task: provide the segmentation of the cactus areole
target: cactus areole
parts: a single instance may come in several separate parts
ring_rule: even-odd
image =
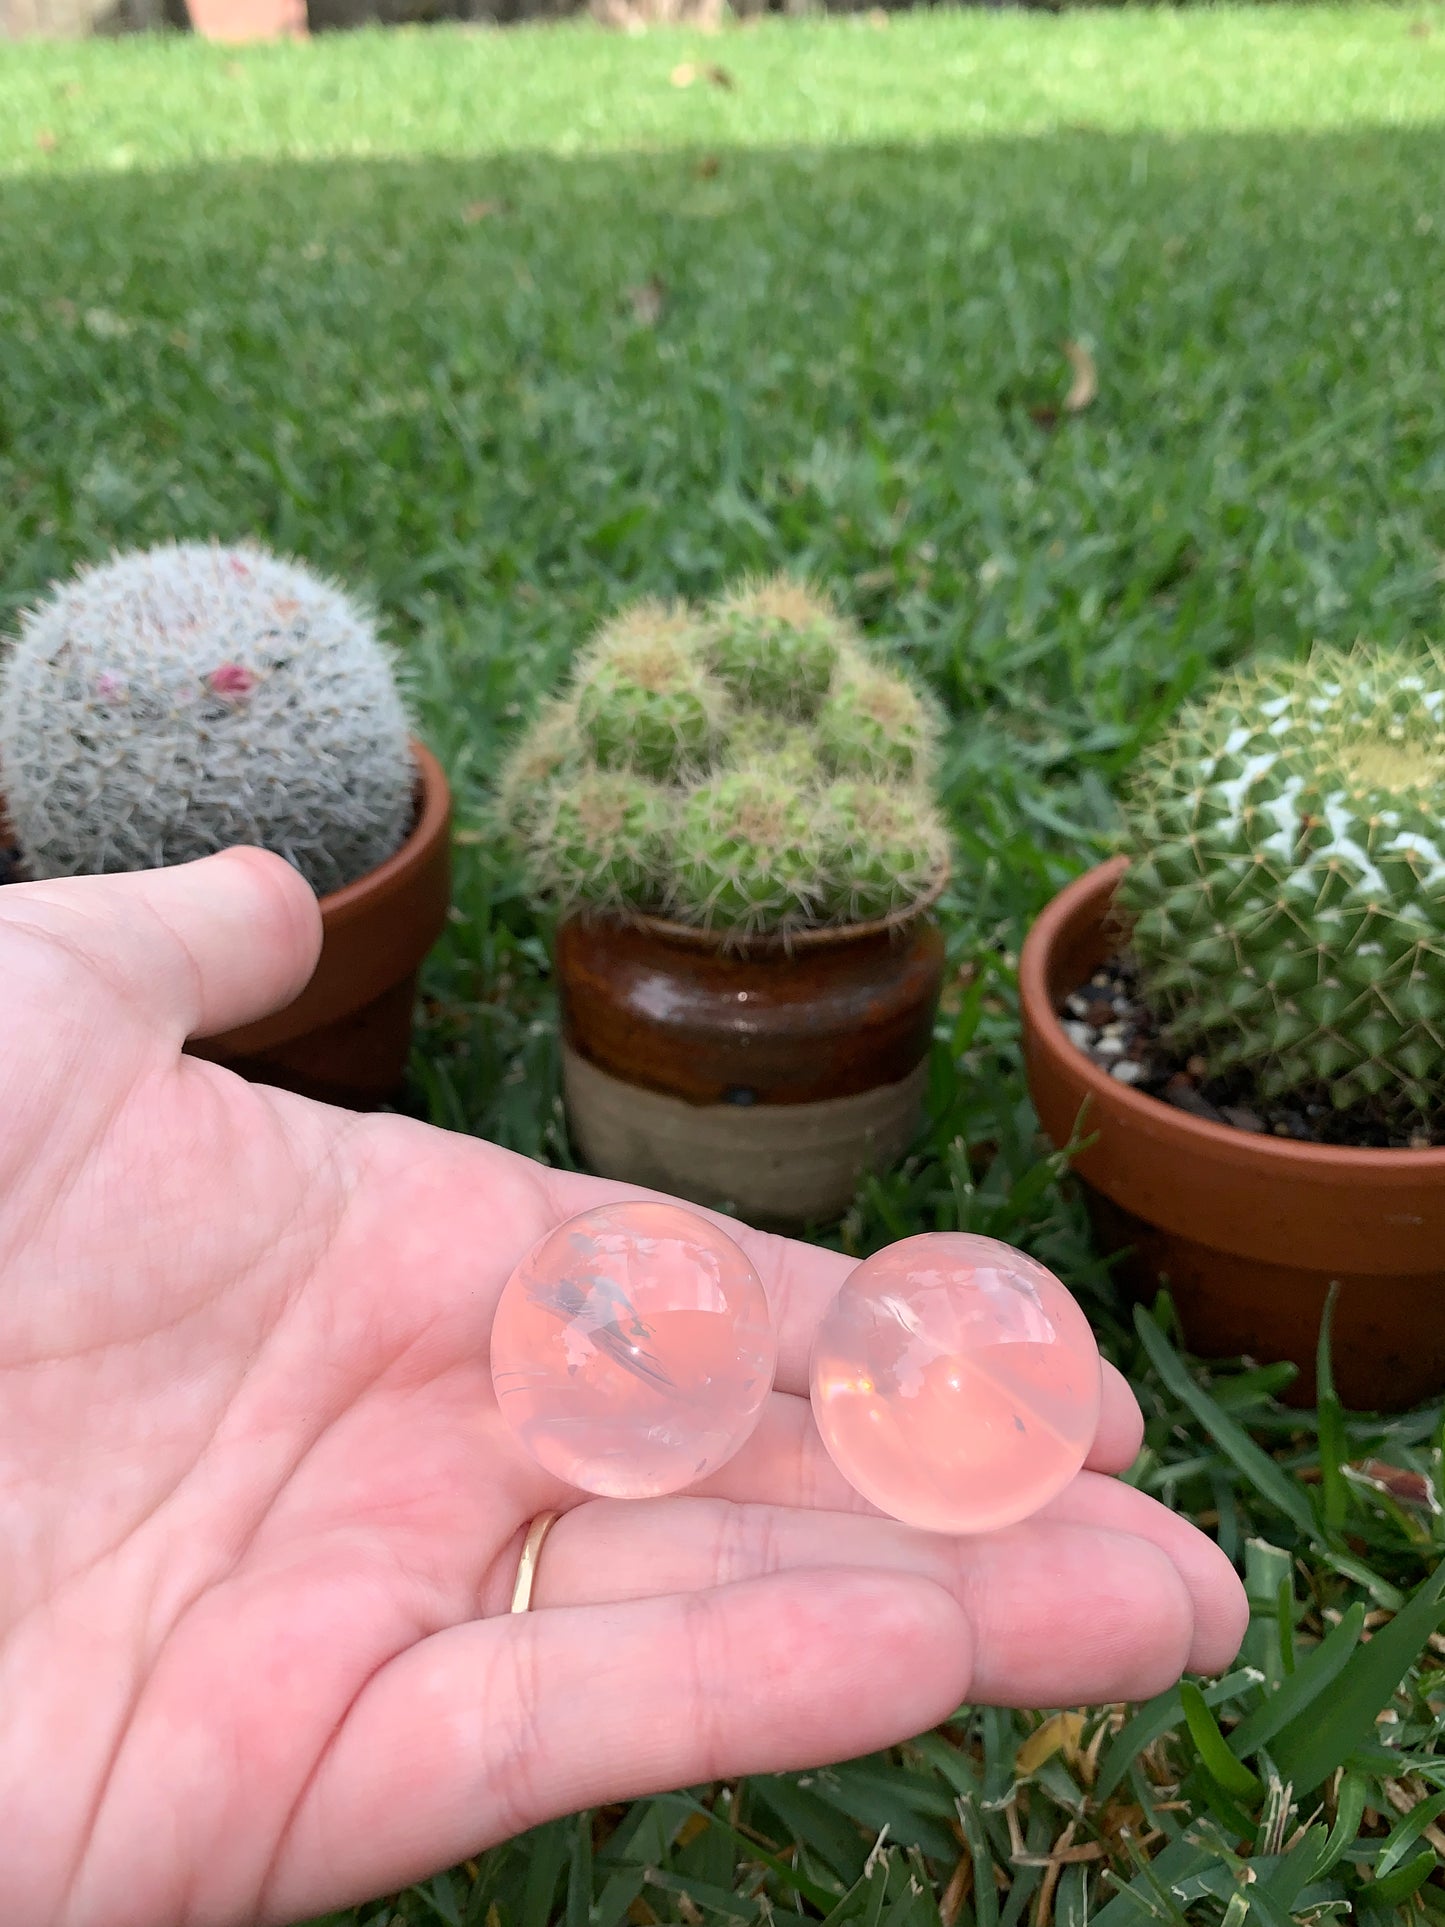
[[[1117,893],[1147,1001],[1166,1020],[1168,1041],[1205,1056],[1213,1074],[1237,1068],[1253,1075],[1263,1096],[1324,1091],[1340,1109],[1367,1101],[1393,1110],[1436,1111],[1445,1100],[1445,651],[1359,648],[1349,653],[1320,650],[1306,663],[1268,665],[1231,677],[1186,713],[1145,764],[1127,808],[1129,866]]]
[[[937,722],[930,701],[888,663],[877,660],[827,599],[804,584],[782,577],[729,590],[703,610],[648,601],[617,614],[580,653],[570,684],[545,704],[500,775],[496,811],[539,902],[561,912],[555,952],[562,1007],[564,1092],[573,1145],[596,1172],[742,1212],[753,1221],[795,1225],[833,1217],[848,1207],[861,1176],[900,1157],[916,1133],[943,964],[942,938],[928,912],[948,873],[948,840],[931,788]]]

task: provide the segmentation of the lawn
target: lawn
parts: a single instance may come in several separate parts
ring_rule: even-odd
[[[439,1123],[565,1162],[545,936],[485,828],[497,751],[602,611],[641,591],[704,594],[745,568],[804,565],[934,686],[954,717],[944,780],[961,862],[943,909],[954,968],[935,1054],[929,1130],[910,1160],[819,1236],[860,1254],[914,1229],[974,1228],[1023,1243],[1073,1282],[1150,1418],[1135,1481],[1210,1527],[1244,1567],[1257,1610],[1240,1668],[1220,1683],[1070,1718],[973,1710],[911,1748],[828,1772],[709,1787],[557,1823],[405,1895],[341,1918],[526,1927],[766,1920],[773,1912],[899,1927],[1343,1918],[1444,1921],[1445,1677],[1441,1408],[1379,1423],[1277,1404],[1284,1373],[1182,1363],[1165,1305],[1135,1321],[1093,1255],[1065,1172],[1040,1155],[1019,1069],[1013,972],[1021,932],[1055,887],[1109,847],[1117,790],[1141,744],[1211,670],[1252,651],[1440,633],[1445,506],[1445,13],[1374,6],[1350,10],[864,17],[624,39],[587,29],[373,33],[242,53],[173,39],[0,51],[0,622],[76,561],[167,536],[254,533],[371,589],[406,660],[422,725],[454,773],[460,810],[456,923],[430,968],[410,1102]],[[1085,346],[1099,370],[1094,406],[1067,417],[1065,341]]]

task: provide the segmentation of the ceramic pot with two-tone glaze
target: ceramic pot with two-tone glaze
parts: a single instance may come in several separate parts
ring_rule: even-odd
[[[727,941],[698,929],[653,918],[571,917],[557,931],[556,958],[561,1000],[565,1105],[574,1146],[592,1171],[732,1212],[753,1223],[794,1228],[835,1218],[849,1207],[864,1173],[884,1169],[904,1154],[920,1128],[932,1030],[943,978],[945,946],[933,916],[915,910],[904,917],[854,926]]]

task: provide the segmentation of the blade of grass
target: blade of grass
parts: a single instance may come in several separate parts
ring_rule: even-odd
[[[1146,1922],[1186,1923],[1186,1917],[1174,1900],[1174,1891],[1214,1864],[1214,1852],[1187,1836],[1169,1843],[1135,1875],[1134,1879],[1094,1916],[1093,1927],[1139,1927]]]
[[[1445,1791],[1422,1801],[1403,1817],[1384,1843],[1375,1861],[1375,1875],[1377,1880],[1382,1879],[1402,1863],[1406,1854],[1427,1827],[1445,1811]]]
[[[977,1806],[970,1796],[961,1796],[957,1802],[958,1820],[973,1862],[973,1887],[975,1919],[978,1927],[998,1927],[999,1912],[993,1860]]]
[[[1126,1776],[1131,1762],[1159,1737],[1179,1724],[1183,1711],[1178,1687],[1173,1687],[1145,1703],[1114,1736],[1102,1756],[1094,1797],[1100,1804],[1110,1798]],[[1202,1690],[1207,1705],[1213,1707],[1260,1683],[1260,1674],[1253,1668],[1241,1668]]]
[[[1263,1793],[1260,1779],[1238,1759],[1228,1746],[1197,1684],[1187,1679],[1180,1686],[1181,1703],[1188,1729],[1206,1769],[1223,1789],[1241,1799],[1254,1800]]]
[[[1252,1713],[1239,1723],[1231,1735],[1232,1748],[1239,1757],[1246,1759],[1324,1695],[1348,1663],[1359,1642],[1365,1618],[1365,1607],[1357,1601],[1311,1653],[1300,1661],[1294,1673]]]
[[[1166,1386],[1205,1428],[1225,1454],[1261,1497],[1292,1521],[1306,1538],[1313,1539],[1318,1531],[1314,1511],[1304,1488],[1295,1483],[1195,1381],[1143,1306],[1137,1306],[1134,1317],[1135,1329],[1153,1366]]]
[[[1370,1908],[1383,1907],[1396,1908],[1416,1894],[1436,1870],[1440,1860],[1433,1850],[1427,1848],[1395,1872],[1382,1879],[1378,1879],[1363,1890],[1362,1898]]]
[[[1445,1566],[1444,1562],[1387,1625],[1352,1653],[1323,1707],[1308,1706],[1279,1731],[1271,1751],[1281,1773],[1301,1795],[1312,1790],[1374,1733],[1377,1715],[1390,1704],[1399,1685],[1431,1635],[1445,1618]],[[1304,1672],[1302,1667],[1289,1684],[1294,1685]]]
[[[1357,1838],[1367,1798],[1367,1782],[1362,1774],[1351,1772],[1342,1776],[1336,1799],[1336,1817],[1313,1877],[1319,1879],[1336,1865]]]
[[[1330,1285],[1323,1314],[1317,1348],[1317,1431],[1321,1480],[1322,1515],[1327,1531],[1336,1532],[1341,1528],[1349,1510],[1352,1495],[1342,1467],[1349,1456],[1345,1430],[1344,1409],[1336,1393],[1332,1369],[1332,1320],[1340,1286],[1336,1280]]]

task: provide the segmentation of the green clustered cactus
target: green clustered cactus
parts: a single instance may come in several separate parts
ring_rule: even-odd
[[[901,674],[873,660],[828,599],[792,578],[780,577],[732,590],[701,611],[645,601],[611,619],[579,657],[569,688],[548,700],[511,754],[497,788],[497,811],[506,834],[521,854],[535,895],[561,908],[651,913],[736,936],[840,925],[906,913],[933,895],[948,870],[949,840],[929,790],[937,725],[928,703]]]
[[[320,894],[357,880],[395,852],[412,826],[416,777],[406,713],[390,660],[367,613],[342,590],[305,567],[254,546],[176,543],[115,557],[80,572],[24,617],[0,672],[0,784],[29,875],[46,878],[174,865],[240,843],[264,846],[288,858]]]
[[[1318,649],[1307,663],[1267,665],[1235,674],[1185,713],[1142,770],[1127,810],[1129,865],[1117,899],[1139,964],[1141,994],[1166,1024],[1167,1041],[1206,1056],[1212,1074],[1246,1070],[1270,1099],[1325,1091],[1338,1109],[1369,1102],[1389,1110],[1427,1112],[1445,1102],[1445,651],[1360,646],[1351,652]]]
[[[601,768],[630,770],[660,782],[676,781],[708,767],[718,741],[725,702],[699,655],[695,626],[687,610],[649,601],[636,606],[627,616],[606,626],[592,646],[577,691],[577,717],[583,736]]]

